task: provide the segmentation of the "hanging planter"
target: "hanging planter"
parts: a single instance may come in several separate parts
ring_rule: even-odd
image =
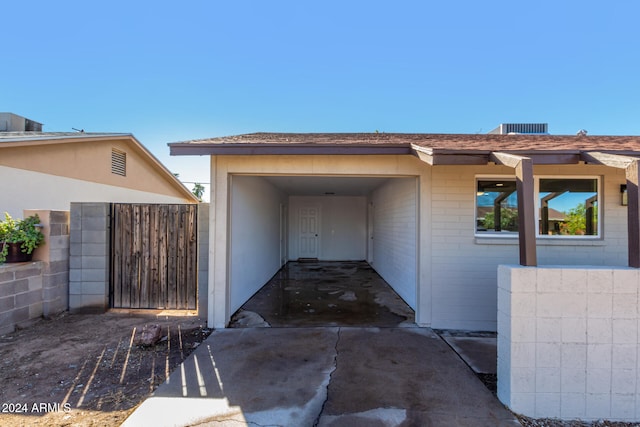
[[[38,215],[31,216],[21,220],[14,220],[9,214],[5,212],[5,220],[0,222],[0,263],[9,262],[26,262],[32,260],[32,252],[44,242],[44,236],[40,229],[41,227]]]

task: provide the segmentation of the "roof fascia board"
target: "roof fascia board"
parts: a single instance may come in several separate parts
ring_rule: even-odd
[[[433,165],[486,165],[489,160],[488,154],[484,154],[460,151],[458,154],[443,154],[437,153],[433,155]]]

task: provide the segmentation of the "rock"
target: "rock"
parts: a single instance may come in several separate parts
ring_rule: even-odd
[[[344,294],[339,297],[340,300],[347,301],[355,301],[358,299],[357,298],[356,294],[352,291],[345,291]]]
[[[145,325],[142,330],[140,336],[137,341],[137,344],[143,346],[152,346],[162,339],[162,327],[157,324],[152,324],[150,325]]]
[[[232,318],[229,326],[232,328],[257,327],[270,327],[269,323],[263,318],[258,314],[254,312],[242,310],[235,314]]]

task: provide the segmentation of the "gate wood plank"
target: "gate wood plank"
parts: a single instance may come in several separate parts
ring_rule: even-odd
[[[130,255],[131,253],[131,239],[132,231],[131,227],[132,215],[131,209],[124,208],[122,222],[123,230],[123,243],[122,248],[124,259],[122,282],[123,289],[122,296],[123,296],[122,305],[124,308],[128,308],[132,307],[131,292],[131,283],[129,279],[131,275],[132,260]]]
[[[197,205],[158,205],[112,204],[111,265],[111,303],[113,307],[135,308],[197,309]]]
[[[185,231],[185,210],[183,205],[178,208],[179,216],[177,235],[177,256],[176,275],[177,279],[176,298],[176,304],[179,309],[186,308],[185,300],[186,282],[184,274],[185,268],[185,237],[184,239]]]
[[[112,259],[111,264],[112,269],[111,274],[110,303],[112,307],[121,306],[121,278],[120,280],[121,272],[121,259],[119,247],[120,233],[116,233],[115,230],[118,230],[117,223],[119,216],[119,206],[115,204],[111,206],[111,246],[112,250],[111,255]]]
[[[196,221],[197,209],[197,205],[188,205],[188,226],[187,231],[188,241],[187,264],[187,285],[186,289],[187,293],[187,309],[193,310],[197,308],[197,225]]]
[[[177,307],[177,262],[178,248],[177,229],[176,225],[179,220],[178,209],[178,205],[171,205],[169,208],[169,219],[168,242],[168,276],[167,281],[168,305],[171,307]]]
[[[148,236],[150,244],[149,251],[150,251],[149,258],[149,272],[150,302],[155,306],[152,308],[160,308],[159,303],[158,259],[158,227],[159,223],[158,216],[159,208],[156,204],[149,207],[149,236]]]
[[[162,206],[159,212],[160,218],[158,232],[158,246],[159,254],[158,259],[159,267],[159,298],[158,305],[162,308],[169,308],[168,301],[168,247],[167,243],[168,235],[168,214],[169,214],[167,206]]]
[[[150,278],[149,270],[150,266],[150,238],[149,234],[150,224],[150,208],[147,204],[140,206],[141,221],[140,228],[140,239],[139,246],[141,251],[139,269],[140,267],[140,301],[139,306],[142,308],[155,308],[153,302],[150,297],[150,286],[149,282]]]
[[[130,292],[131,306],[135,308],[139,308],[139,250],[137,246],[139,239],[139,209],[137,205],[132,205],[131,227],[132,231],[130,243],[131,257],[131,268],[128,280],[130,283]]]

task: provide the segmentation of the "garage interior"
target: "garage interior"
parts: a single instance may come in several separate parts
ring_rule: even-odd
[[[235,321],[243,317],[242,313],[257,312],[273,326],[300,326],[299,321],[311,325],[361,325],[378,326],[413,323],[417,300],[418,230],[418,184],[415,176],[281,176],[232,175],[230,182],[229,243],[229,307]]]

